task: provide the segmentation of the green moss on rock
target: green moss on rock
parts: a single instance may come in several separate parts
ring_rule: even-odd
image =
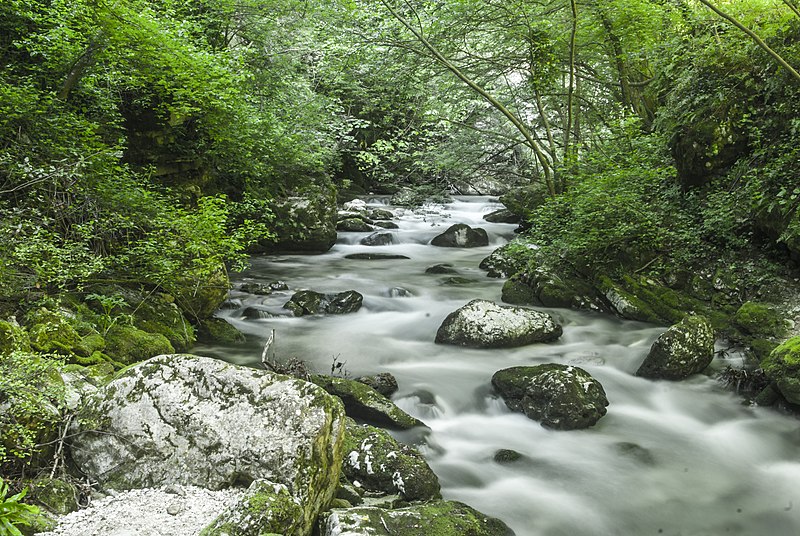
[[[436,501],[394,510],[388,510],[372,507],[360,507],[342,510],[333,510],[320,522],[320,533],[324,536],[331,536],[341,534],[367,534],[374,536],[512,536],[514,532],[502,521],[488,516],[462,503],[453,501]]]
[[[435,499],[440,497],[440,485],[437,477],[420,453],[408,446],[398,442],[386,431],[367,425],[359,425],[348,419],[346,430],[343,454],[344,458],[343,469],[344,475],[352,481],[357,481],[366,489],[387,494],[399,493],[406,501]]]
[[[761,366],[767,377],[775,382],[778,389],[787,401],[793,404],[800,404],[800,335],[787,340],[772,351],[767,358],[762,361]]]
[[[214,521],[201,531],[200,536],[263,536],[269,534],[278,534],[286,536],[306,536],[305,527],[302,521],[305,517],[302,506],[296,502],[286,486],[265,480],[254,481],[242,499],[218,516]]]
[[[748,301],[741,306],[736,312],[733,317],[733,322],[746,333],[758,338],[779,337],[785,334],[787,327],[783,317],[774,309],[766,305],[750,301]]]
[[[167,338],[163,335],[155,333],[148,333],[132,326],[117,325],[108,332],[106,339],[106,353],[115,360],[127,365],[148,359],[157,355],[176,353],[174,349]]]
[[[14,351],[30,352],[31,348],[31,343],[27,332],[13,319],[9,321],[0,320],[0,355],[7,355]]]

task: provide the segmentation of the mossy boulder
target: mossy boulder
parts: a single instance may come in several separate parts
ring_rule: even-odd
[[[302,521],[319,512],[303,512],[303,505],[297,503],[286,485],[264,480],[257,480],[252,483],[243,497],[235,504],[229,507],[210,524],[201,531],[200,536],[264,536],[270,534],[289,536],[306,536],[308,532]]]
[[[31,352],[31,342],[28,334],[16,321],[13,317],[10,321],[0,320],[0,355],[7,355],[14,351]]]
[[[701,316],[692,315],[686,317],[679,323],[671,327],[654,342],[648,354],[636,373],[637,376],[655,379],[680,380],[692,375],[703,371],[711,362],[713,358],[715,337],[713,328],[708,320]]]
[[[785,320],[775,309],[766,305],[750,301],[743,303],[733,316],[733,323],[746,333],[754,337],[760,338],[781,337],[787,332],[787,326]]]
[[[479,268],[488,271],[487,276],[494,278],[507,278],[525,269],[527,265],[533,258],[537,249],[534,244],[522,238],[515,238],[514,240],[496,249],[488,256],[481,261]]]
[[[200,322],[197,329],[197,336],[199,341],[206,343],[239,344],[243,342],[247,339],[242,332],[223,318],[210,318]]]
[[[359,507],[348,509],[334,509],[320,520],[320,535],[325,536],[352,535],[393,536],[513,536],[514,532],[502,521],[488,516],[462,503],[453,501],[436,501],[393,510],[371,507]]]
[[[347,416],[380,426],[396,429],[408,429],[418,426],[425,426],[422,422],[408,414],[396,406],[393,402],[370,386],[359,381],[324,375],[312,375],[309,380],[321,387],[331,394],[341,399],[344,405]]]
[[[302,507],[302,515],[297,524],[303,534],[308,534],[317,516],[333,499],[341,470],[345,415],[341,402],[312,383],[203,357],[187,355],[168,355],[154,358],[124,370],[111,382],[86,398],[69,436],[69,450],[78,470],[97,481],[102,489],[127,489],[153,487],[169,483],[217,489],[267,480],[286,486],[294,501]]]
[[[787,340],[776,348],[762,361],[761,366],[768,378],[773,381],[781,395],[790,403],[800,405],[800,335]]]
[[[71,512],[77,511],[80,507],[78,503],[79,492],[75,485],[62,479],[55,479],[43,478],[33,482],[31,498],[51,512],[60,515],[65,515]]]
[[[557,364],[544,364],[536,366],[521,366],[500,370],[493,375],[492,384],[510,409],[524,413],[528,418],[538,421],[545,427],[561,430],[570,430],[591,427],[605,414],[608,402],[602,385],[587,372],[579,367]]]
[[[175,302],[182,313],[194,320],[199,320],[211,317],[214,313],[226,299],[231,285],[226,268],[221,261],[218,267],[212,271],[204,270],[188,270],[179,278],[167,287],[170,295],[174,296]]]
[[[399,387],[396,378],[390,373],[385,372],[372,375],[362,376],[355,379],[357,382],[362,383],[370,387],[385,397],[389,397],[397,391]]]
[[[436,335],[435,342],[481,348],[491,348],[514,347],[540,342],[548,342],[558,339],[562,333],[562,329],[549,314],[520,307],[502,306],[486,300],[474,300],[448,315],[441,324]]]
[[[73,315],[65,311],[57,311],[44,308],[37,308],[30,311],[26,317],[31,346],[39,352],[67,355],[74,353],[75,349],[80,345],[82,337],[77,328],[77,321]]]
[[[124,364],[128,365],[148,359],[158,355],[175,353],[175,351],[169,340],[163,335],[159,333],[150,333],[132,326],[124,325],[115,325],[109,331],[105,339],[106,343],[105,352],[115,360]]]
[[[488,235],[484,229],[480,228],[474,228],[462,223],[453,225],[443,232],[432,239],[430,244],[438,247],[469,248],[485,246],[489,245]]]
[[[195,329],[178,307],[171,295],[158,293],[143,297],[139,303],[131,304],[132,308],[133,325],[143,331],[160,334],[167,338],[175,350],[180,352],[188,350],[196,340]],[[205,319],[218,308],[222,301],[219,293],[212,297],[209,289],[208,294],[209,302],[199,318]],[[223,286],[217,288],[214,292],[228,288]],[[219,280],[220,285],[226,285],[223,281]],[[208,312],[214,304],[210,313]]]
[[[507,303],[521,305],[537,305],[541,306],[606,311],[605,305],[599,298],[598,292],[589,282],[566,269],[558,271],[544,264],[529,261],[527,267],[507,280],[502,289],[502,301]]]
[[[390,494],[399,493],[405,501],[429,500],[441,497],[439,481],[421,454],[413,448],[398,442],[384,430],[367,425],[360,425],[348,419],[345,435],[343,473],[351,482],[358,482],[364,489]]]
[[[337,218],[336,189],[330,185],[319,186],[291,197],[276,199],[269,206],[274,216],[271,224],[276,235],[275,242],[261,242],[259,250],[268,252],[281,251],[320,253],[328,251],[335,243],[337,236],[336,228]]]

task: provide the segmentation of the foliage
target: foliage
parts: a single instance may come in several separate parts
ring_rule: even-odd
[[[9,488],[4,480],[0,477],[0,531],[4,534],[11,536],[22,536],[22,532],[17,527],[23,525],[31,525],[30,517],[39,514],[39,508],[35,506],[24,504],[20,502],[25,496],[27,492],[26,489],[12,496],[8,497]]]
[[[42,441],[61,420],[61,411],[64,405],[64,385],[56,369],[62,362],[55,356],[44,357],[16,351],[0,357],[0,429],[2,440],[0,444],[0,464],[3,474],[9,474],[23,466],[31,463],[42,448]]]

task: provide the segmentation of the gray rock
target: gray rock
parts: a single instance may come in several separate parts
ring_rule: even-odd
[[[536,248],[534,244],[520,238],[518,238],[496,249],[488,256],[481,261],[479,268],[488,271],[487,276],[495,278],[507,278],[516,273],[522,271],[530,260],[534,258],[536,252]]]
[[[394,238],[392,232],[383,231],[379,231],[369,235],[361,240],[360,244],[368,246],[379,246],[388,245],[394,242]]]
[[[592,426],[605,414],[608,403],[604,390],[598,381],[581,368],[558,364],[545,364],[543,365],[514,367],[497,371],[492,378],[492,384],[510,409],[521,412],[531,419],[538,421],[545,427],[562,430],[580,429]]]
[[[385,229],[399,229],[399,227],[396,223],[389,221],[377,221],[373,224],[377,227]]]
[[[408,414],[399,408],[390,400],[368,385],[357,381],[339,377],[319,375],[312,375],[309,380],[321,387],[331,394],[340,398],[344,404],[347,415],[351,417],[381,426],[396,429],[408,429],[418,426],[425,426],[422,422]]]
[[[309,290],[303,290],[294,294],[284,306],[296,316],[312,315],[319,314],[347,314],[355,312],[361,308],[363,301],[363,296],[359,293],[353,290],[343,292],[335,294],[324,294]]]
[[[462,503],[453,501],[436,501],[392,510],[370,507],[359,507],[348,509],[333,509],[322,518],[320,524],[320,532],[322,536],[430,536],[434,535],[461,536],[513,536],[514,532],[502,521],[488,516]]]
[[[71,456],[79,470],[104,488],[122,490],[171,484],[194,485],[214,490],[262,479],[285,485],[304,513],[301,524],[309,531],[317,514],[333,497],[341,464],[344,433],[344,413],[341,402],[313,384],[209,358],[187,355],[161,355],[125,370],[115,379],[86,400],[70,434],[69,444]]]
[[[521,220],[520,216],[507,209],[500,209],[483,216],[484,220],[491,223],[500,223],[519,224]]]
[[[374,220],[390,220],[394,218],[394,214],[391,211],[383,209],[373,209],[368,212],[368,217]]]
[[[450,247],[467,248],[484,246],[488,245],[488,236],[485,230],[481,228],[472,228],[462,223],[453,225],[444,232],[432,239],[431,245],[442,247]]]
[[[713,329],[708,320],[700,316],[688,316],[679,323],[671,327],[654,342],[646,358],[635,375],[653,379],[680,380],[697,373],[701,372],[711,363],[714,353],[714,344],[715,338]]]
[[[256,295],[269,295],[274,291],[269,284],[254,282],[246,282],[241,284],[240,289],[243,292]]]
[[[360,425],[348,418],[343,452],[344,460],[342,469],[345,476],[352,482],[357,482],[365,489],[389,495],[399,493],[405,501],[440,499],[440,485],[437,477],[420,453],[411,447],[400,443],[384,430],[367,425]]]
[[[549,314],[520,307],[502,306],[486,300],[474,300],[447,316],[437,331],[435,342],[481,348],[515,347],[540,342],[548,342],[558,339],[562,333],[562,329]]]
[[[390,373],[385,372],[373,375],[356,378],[357,381],[370,387],[385,397],[389,397],[397,391],[399,387],[396,378]]]
[[[360,218],[346,218],[338,222],[336,227],[337,231],[346,232],[369,232],[374,230],[374,227]]]

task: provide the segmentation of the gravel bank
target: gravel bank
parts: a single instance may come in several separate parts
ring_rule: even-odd
[[[195,536],[227,507],[237,501],[244,493],[241,489],[215,491],[189,486],[170,486],[156,489],[140,489],[116,493],[95,501],[87,508],[59,518],[57,528],[52,532],[39,533],[40,536]]]

